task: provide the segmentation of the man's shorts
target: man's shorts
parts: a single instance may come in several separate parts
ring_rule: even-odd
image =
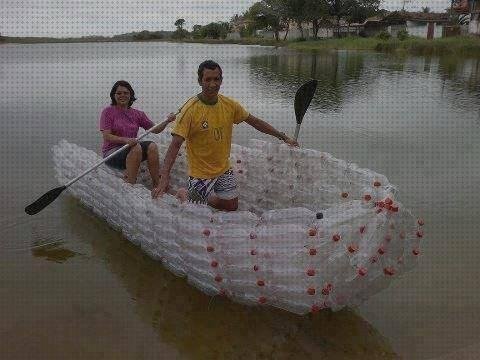
[[[238,197],[237,188],[237,182],[232,169],[230,169],[223,174],[216,178],[210,179],[202,179],[189,177],[188,186],[188,197],[189,201],[202,203],[206,204],[209,196],[213,192],[219,198],[225,200],[231,200]]]
[[[128,147],[128,148],[122,151],[110,159],[105,162],[105,164],[111,167],[122,170],[126,169],[126,159],[132,147]],[[147,155],[148,147],[153,141],[142,141],[138,143],[142,149],[142,161],[147,160]],[[109,153],[105,154],[105,157],[117,150],[119,149],[117,147],[116,149],[112,149]]]

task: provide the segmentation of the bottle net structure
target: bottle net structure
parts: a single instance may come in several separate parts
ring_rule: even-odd
[[[184,276],[192,284],[207,294],[224,296],[248,305],[273,306],[299,314],[314,312],[327,308],[338,310],[345,306],[355,306],[386,287],[391,281],[416,265],[424,235],[422,219],[417,219],[396,199],[397,191],[385,176],[334,157],[328,153],[251,139],[249,147],[232,144],[231,163],[239,184],[239,210],[234,212],[215,211],[205,205],[179,201],[167,193],[160,199],[151,199],[148,170],[142,165],[137,185],[129,185],[122,178],[123,174],[106,166],[102,166],[69,187],[69,192],[85,206],[104,219],[115,229],[122,232],[125,237],[178,276]],[[52,148],[57,180],[64,184],[102,159],[94,152],[63,140]],[[171,186],[175,189],[186,184],[187,174],[186,154],[182,148],[171,174]],[[161,157],[165,154],[171,139],[170,134],[148,135],[149,139],[157,143]]]

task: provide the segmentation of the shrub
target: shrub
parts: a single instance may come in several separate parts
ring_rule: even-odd
[[[186,38],[189,34],[187,30],[179,28],[172,33],[171,37],[174,39],[182,39]]]
[[[386,31],[385,30],[381,32],[377,35],[377,39],[378,38],[382,40],[389,40],[391,38],[391,34],[390,34]]]
[[[401,41],[405,41],[404,40],[408,39],[409,35],[407,30],[405,29],[400,30],[397,34],[397,38]]]

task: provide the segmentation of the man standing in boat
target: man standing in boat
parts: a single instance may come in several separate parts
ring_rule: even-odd
[[[202,92],[189,100],[183,107],[177,117],[175,126],[172,132],[172,140],[168,150],[160,173],[161,177],[158,186],[152,190],[152,197],[156,198],[163,195],[168,187],[171,168],[174,163],[182,143],[186,141],[189,180],[188,185],[188,200],[205,203],[219,210],[233,211],[238,209],[238,202],[237,183],[229,162],[232,138],[233,125],[245,122],[261,132],[274,136],[292,146],[298,146],[297,142],[276,129],[266,122],[250,114],[236,101],[218,93],[223,79],[221,65],[209,59],[200,64],[198,70],[198,82],[202,88]]]

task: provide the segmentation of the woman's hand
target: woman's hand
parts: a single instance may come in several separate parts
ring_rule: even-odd
[[[177,116],[173,113],[169,113],[171,114],[168,114],[166,121],[167,123],[171,123],[171,122],[175,121],[176,117]]]
[[[136,138],[125,138],[125,143],[127,144],[131,147],[135,146],[137,143],[138,142]]]

